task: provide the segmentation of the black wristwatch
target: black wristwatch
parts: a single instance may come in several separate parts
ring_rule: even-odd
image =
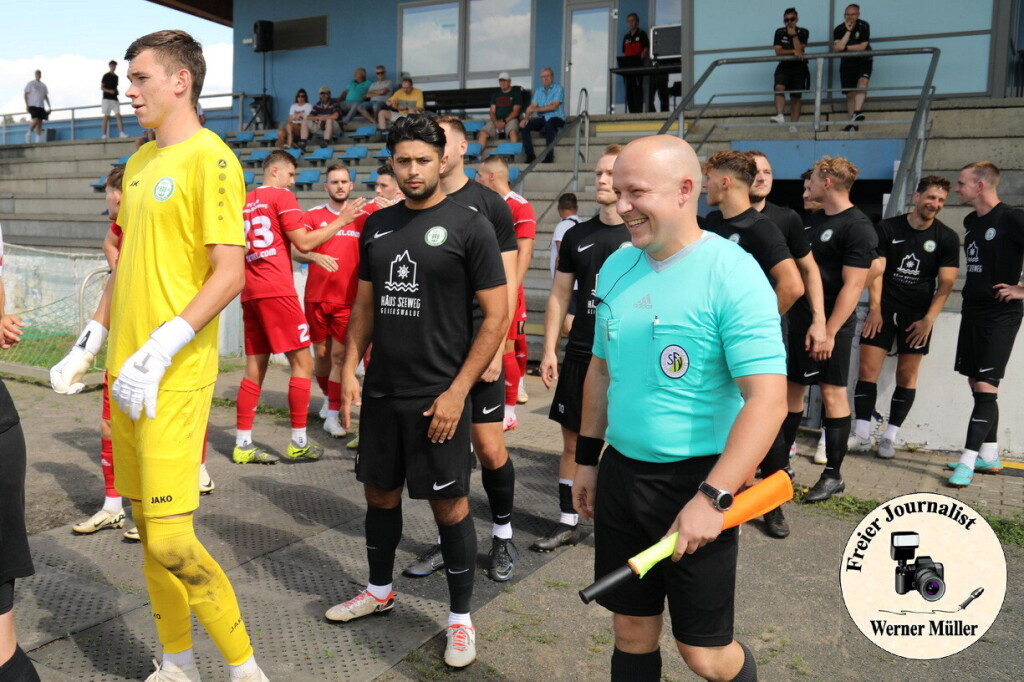
[[[711,498],[713,506],[719,511],[724,512],[731,508],[734,500],[734,495],[730,492],[721,490],[716,488],[705,481],[699,484],[698,490]]]

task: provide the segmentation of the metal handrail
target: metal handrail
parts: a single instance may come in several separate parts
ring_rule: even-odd
[[[575,138],[572,179],[566,185],[563,190],[571,184],[575,190],[578,183],[579,163],[581,139],[580,130],[581,126],[585,126],[586,133],[583,139],[585,147],[584,162],[589,159],[590,116],[588,110],[589,102],[589,94],[585,88],[581,88],[578,100],[578,112],[577,117],[559,129],[551,143],[544,147],[520,174],[516,181],[512,185],[513,189],[519,192],[524,185],[526,176],[536,168],[555,148],[562,139],[571,132],[575,132]],[[532,134],[527,131],[522,134]]]

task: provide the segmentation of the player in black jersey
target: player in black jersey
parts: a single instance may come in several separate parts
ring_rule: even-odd
[[[885,358],[895,343],[898,354],[895,386],[891,400],[887,429],[878,441],[877,456],[886,460],[894,457],[896,436],[913,404],[921,360],[928,351],[933,326],[953,289],[959,264],[959,239],[954,231],[936,218],[949,194],[950,182],[939,176],[927,176],[920,180],[913,198],[914,208],[911,212],[882,221],[877,225],[879,252],[884,273],[869,284],[869,311],[860,340],[859,378],[854,391],[855,423],[848,450],[852,452],[864,452],[872,447],[870,430],[877,397],[877,384]]]
[[[736,243],[753,256],[776,291],[780,316],[785,314],[796,300],[804,295],[804,287],[797,268],[779,228],[768,218],[751,207],[749,194],[756,172],[756,165],[752,156],[745,152],[727,150],[714,153],[703,166],[706,177],[707,201],[710,206],[718,206],[719,210],[709,212],[705,219],[704,229]]]
[[[621,146],[609,144],[597,163],[595,171],[596,200],[600,207],[599,215],[575,226],[566,233],[560,246],[557,269],[546,307],[543,358],[540,367],[541,377],[548,389],[558,380],[548,417],[561,425],[563,447],[559,468],[559,521],[547,536],[537,539],[530,548],[536,551],[551,551],[562,545],[571,545],[578,542],[578,517],[573,507],[572,483],[576,469],[575,458],[576,442],[581,424],[583,383],[591,360],[597,300],[594,295],[599,270],[609,255],[618,249],[632,244],[629,232],[615,208],[616,198],[612,185],[612,170]],[[559,373],[557,353],[563,324],[574,296],[576,312],[566,346],[562,367]]]
[[[975,209],[964,218],[964,248],[966,256],[966,277],[962,293],[963,305],[954,369],[967,378],[975,400],[961,457],[948,481],[952,487],[965,487],[971,483],[974,472],[997,473],[1002,471],[997,442],[999,410],[997,401],[998,389],[1024,314],[1024,304],[1014,294],[1018,290],[1024,258],[1024,210],[1010,207],[1000,201],[997,193],[1000,177],[1000,170],[992,162],[980,161],[966,165],[959,174],[956,189],[962,203]]]
[[[810,198],[822,203],[823,209],[812,214],[808,233],[812,251],[820,269],[824,294],[827,339],[824,349],[808,353],[802,340],[811,320],[810,308],[805,298],[795,303],[790,314],[790,330],[788,342],[789,413],[787,420],[799,423],[803,410],[803,401],[806,385],[817,383],[821,391],[825,414],[822,424],[826,447],[826,464],[822,475],[804,498],[808,502],[822,501],[845,489],[840,470],[847,449],[850,432],[850,408],[846,388],[856,319],[854,312],[867,281],[869,270],[876,256],[877,239],[874,227],[866,216],[850,202],[849,193],[859,171],[847,159],[825,157],[815,163],[808,187]]]
[[[478,214],[445,197],[440,185],[440,171],[444,164],[445,132],[427,116],[413,114],[399,120],[391,128],[387,143],[405,202],[378,211],[367,220],[362,234],[358,292],[353,310],[342,375],[343,416],[348,428],[351,404],[360,404],[360,388],[354,372],[368,344],[373,341],[374,354],[362,388],[361,441],[356,461],[356,477],[364,484],[367,506],[365,533],[370,576],[368,588],[357,597],[329,609],[325,617],[333,621],[345,621],[393,609],[395,596],[392,586],[395,552],[402,535],[401,497],[404,485],[413,499],[428,499],[440,532],[451,605],[445,663],[460,668],[475,660],[475,634],[469,614],[476,554],[476,537],[467,501],[471,468],[469,392],[496,352],[508,328],[508,300],[501,258],[492,227]],[[477,331],[471,317],[474,298],[484,315]]]
[[[796,60],[779,62],[774,73],[775,108],[776,114],[771,120],[777,123],[784,123],[785,93],[790,91],[791,111],[791,122],[795,124],[800,119],[802,100],[802,91],[809,89],[810,75],[804,52],[809,40],[809,29],[797,26],[798,16],[796,9],[791,7],[784,11],[784,26],[776,30],[773,41],[774,52],[778,56],[794,56]],[[795,127],[791,127],[791,132],[796,132]]]
[[[505,391],[502,359],[507,344],[502,343],[486,369],[471,391],[471,432],[473,449],[481,464],[482,485],[488,498],[492,519],[492,546],[488,554],[488,575],[495,581],[507,581],[512,577],[517,553],[512,537],[511,515],[513,510],[515,477],[513,463],[505,446],[502,421],[504,417]],[[502,197],[495,192],[468,178],[464,171],[464,157],[467,147],[466,133],[461,120],[451,116],[439,116],[434,119],[445,133],[447,162],[441,169],[441,191],[457,203],[479,213],[496,236],[507,280],[514,283],[517,270],[517,245],[511,211]],[[409,564],[402,572],[411,577],[424,577],[445,566],[439,541]],[[508,286],[510,315],[515,309],[516,287]],[[483,317],[479,308],[474,306],[473,318],[477,326]]]
[[[840,78],[843,91],[847,99],[847,107],[851,123],[845,127],[843,131],[856,131],[858,127],[855,122],[865,120],[861,111],[866,97],[866,92],[873,69],[873,58],[860,56],[863,51],[870,50],[870,27],[868,23],[860,19],[860,5],[851,3],[844,10],[844,23],[837,25],[833,32],[833,51],[851,53],[856,56],[840,58]]]

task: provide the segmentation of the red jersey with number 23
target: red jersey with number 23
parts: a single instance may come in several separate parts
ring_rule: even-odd
[[[336,234],[313,251],[337,258],[338,271],[331,272],[313,262],[309,266],[304,298],[304,302],[328,302],[352,307],[355,299],[358,282],[358,269],[360,254],[360,236],[367,217],[379,208],[378,204],[369,201],[362,208],[353,222],[341,228]],[[303,215],[301,222],[310,231],[325,227],[336,219],[338,214],[325,204],[312,208]]]
[[[263,298],[285,296],[296,296],[291,263],[291,244],[285,233],[302,227],[301,221],[302,211],[293,192],[287,189],[267,186],[261,186],[247,194],[243,212],[247,249],[246,258],[246,278],[241,301]]]

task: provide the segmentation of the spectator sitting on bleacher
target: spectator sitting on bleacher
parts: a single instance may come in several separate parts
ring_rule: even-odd
[[[499,88],[492,93],[488,121],[478,134],[477,140],[481,147],[481,152],[486,146],[486,142],[489,136],[494,136],[514,142],[520,142],[519,120],[523,107],[523,93],[520,86],[512,86],[510,75],[506,72],[501,72],[498,76]]]
[[[542,86],[534,91],[532,101],[526,110],[527,122],[520,127],[523,134],[522,140],[527,163],[531,163],[536,159],[530,133],[534,130],[543,130],[547,146],[552,143],[558,130],[565,125],[565,114],[562,104],[564,100],[564,91],[561,85],[554,83],[554,71],[549,67],[545,67],[540,74]],[[543,163],[553,163],[553,152],[543,158]]]
[[[376,70],[377,80],[371,84],[365,95],[364,100],[357,108],[361,115],[371,123],[376,124],[378,112],[385,107],[393,89],[393,85],[387,76],[386,68],[382,65],[377,65]]]
[[[294,135],[298,132],[301,138],[301,129],[302,123],[312,110],[312,106],[309,102],[307,92],[300,88],[295,95],[295,102],[290,107],[287,120],[281,123],[278,132],[278,148],[291,148],[294,144]]]
[[[324,86],[319,89],[320,101],[312,107],[311,113],[303,120],[300,130],[299,148],[305,151],[308,139],[311,132],[324,135],[321,147],[326,147],[330,145],[340,116],[340,111],[338,103],[332,100],[330,87]]]
[[[420,113],[424,110],[424,99],[423,92],[419,89],[414,87],[412,78],[407,77],[402,79],[402,87],[394,92],[388,99],[386,107],[381,109],[377,114],[377,126],[379,131],[378,135],[383,138],[383,132],[387,130],[392,119],[396,121],[409,114]]]
[[[342,128],[351,121],[357,111],[357,107],[362,103],[370,85],[366,77],[366,70],[362,67],[357,67],[354,72],[353,79],[348,85],[345,91],[341,93],[339,100],[340,111],[344,116],[342,120]]]

